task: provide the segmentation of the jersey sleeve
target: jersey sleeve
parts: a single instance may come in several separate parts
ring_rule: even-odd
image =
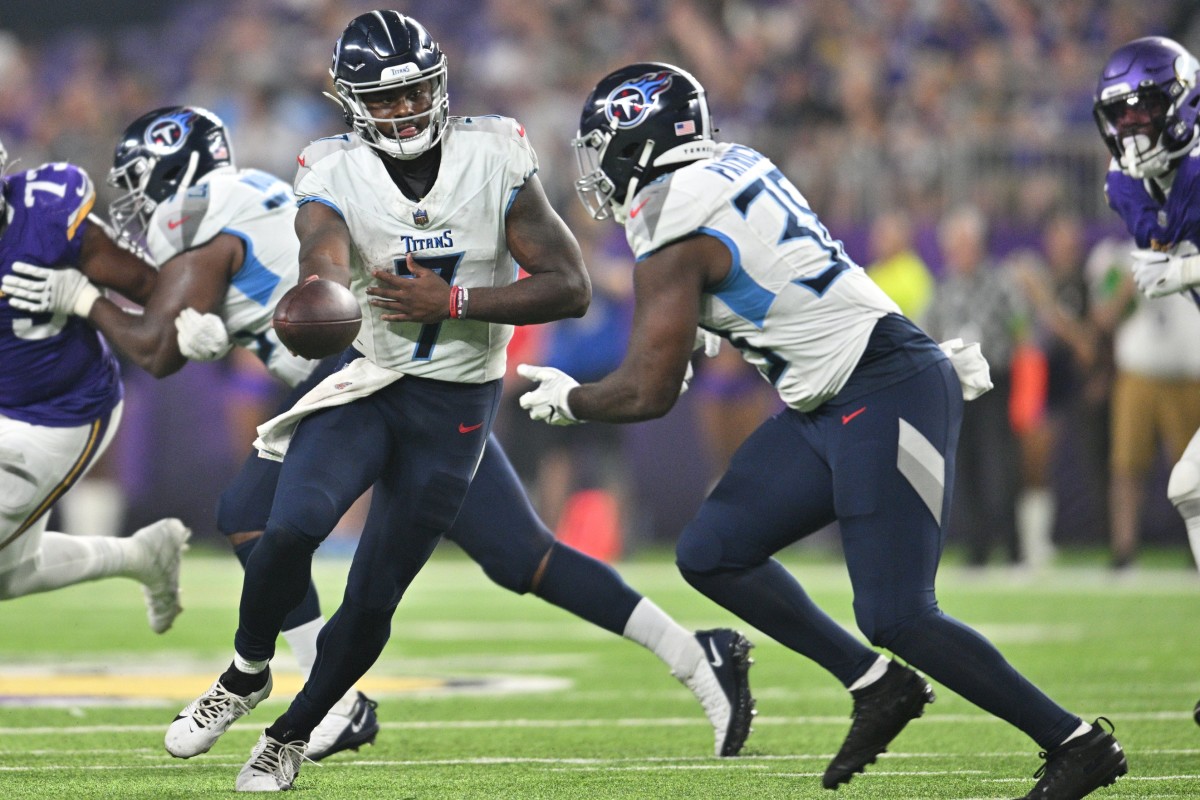
[[[316,140],[310,143],[297,158],[298,169],[294,182],[294,190],[298,204],[315,201],[321,202],[341,212],[333,198],[333,193],[324,177],[326,170],[318,166],[321,162],[349,149],[352,145],[349,135],[340,135]]]
[[[66,256],[73,263],[77,263],[83,240],[82,232],[86,227],[89,214],[93,211],[96,199],[95,188],[86,171],[79,167],[66,163],[54,163],[41,166],[27,174],[24,184],[27,205],[36,205],[38,217],[62,233]]]
[[[628,210],[628,217],[625,224],[627,240],[636,260],[640,261],[666,245],[692,235],[702,228],[711,215],[712,198],[721,196],[716,190],[706,190],[702,176],[697,176],[688,171],[680,171],[667,176],[638,191]]]
[[[154,264],[159,267],[177,254],[202,246],[217,236],[222,230],[226,222],[236,211],[234,207],[235,199],[231,197],[227,187],[211,180],[194,185],[181,195],[176,195],[160,204],[152,214],[146,236],[147,246]]]
[[[513,119],[505,119],[508,124],[508,134],[510,138],[510,164],[512,187],[518,188],[524,185],[530,177],[537,173],[539,166],[537,157],[523,125]]]

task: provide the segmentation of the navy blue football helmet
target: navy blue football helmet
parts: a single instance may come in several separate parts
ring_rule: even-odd
[[[337,96],[328,95],[342,106],[345,120],[367,144],[385,154],[402,159],[413,158],[436,146],[444,131],[448,108],[447,79],[447,59],[438,45],[420,23],[396,11],[382,10],[360,15],[350,22],[335,45],[331,72]],[[373,97],[393,97],[404,88],[427,82],[431,108],[412,117],[373,117],[366,105]],[[407,128],[421,129],[406,136],[402,135]]]
[[[126,192],[109,206],[110,220],[121,239],[138,247],[151,215],[158,204],[189,187],[214,170],[233,167],[232,151],[227,132],[222,120],[210,111],[198,107],[170,106],[157,109],[141,116],[126,128],[115,150],[113,165],[107,177],[107,184]]]
[[[645,62],[624,66],[601,79],[585,102],[577,135],[573,140],[581,175],[574,185],[584,206],[595,219],[613,218],[623,224],[630,204],[638,189],[679,165],[711,156],[715,146],[705,91],[694,77],[682,69],[665,63]]]
[[[1168,172],[1177,160],[1191,150],[1197,141],[1197,117],[1200,95],[1197,84],[1200,62],[1176,41],[1163,37],[1144,37],[1132,41],[1117,49],[1105,64],[1094,97],[1094,116],[1106,144],[1123,173],[1138,179],[1158,177]]]

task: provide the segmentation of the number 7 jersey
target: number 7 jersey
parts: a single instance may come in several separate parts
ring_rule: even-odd
[[[627,240],[638,262],[671,243],[699,234],[713,236],[729,249],[732,264],[728,276],[718,285],[706,289],[701,300],[700,319],[701,327],[723,334],[776,389],[787,406],[809,412],[836,395],[846,383],[862,355],[878,318],[901,310],[846,254],[840,242],[832,238],[800,193],[765,156],[743,145],[720,143],[711,158],[692,163],[644,187],[632,201],[626,226]]]

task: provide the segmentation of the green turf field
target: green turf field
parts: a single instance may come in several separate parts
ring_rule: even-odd
[[[848,728],[849,696],[828,674],[743,626],[757,645],[751,677],[760,712],[742,758],[715,760],[710,729],[694,699],[651,654],[532,598],[506,594],[456,552],[438,553],[400,606],[389,647],[361,686],[378,699],[383,728],[376,745],[304,766],[295,788],[303,796],[318,798],[820,798],[1014,798],[1027,792],[1039,763],[1035,744],[936,685],[938,701],[896,740],[893,751],[835,795],[820,788],[820,774]],[[253,743],[294,692],[290,654],[281,646],[275,695],[232,729],[209,754],[187,761],[172,759],[162,748],[162,733],[177,709],[206,688],[229,660],[241,572],[231,555],[197,549],[184,562],[185,611],[170,632],[158,637],[148,631],[137,584],[114,580],[0,604],[0,798],[212,798],[233,796],[234,777]],[[1118,581],[1098,564],[1063,567],[1039,576],[945,568],[939,589],[943,608],[989,635],[1019,669],[1066,706],[1089,719],[1102,714],[1112,719],[1128,754],[1132,773],[1096,798],[1200,798],[1200,731],[1190,715],[1200,691],[1200,580],[1181,557],[1148,564]],[[685,585],[666,556],[642,555],[620,566],[625,578],[690,628],[734,625],[737,621]],[[785,560],[836,619],[852,624],[848,586],[841,563],[802,551]],[[346,561],[317,559],[317,579],[329,613],[339,597]]]

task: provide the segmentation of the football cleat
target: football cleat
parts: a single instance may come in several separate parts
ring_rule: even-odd
[[[333,754],[349,749],[357,751],[362,745],[373,744],[380,729],[376,714],[377,702],[369,699],[361,692],[355,692],[349,706],[344,712],[339,707],[342,702],[333,708],[311,733],[305,755],[307,759],[315,762]]]
[[[1020,800],[1079,800],[1099,788],[1113,784],[1118,778],[1129,771],[1124,751],[1112,734],[1113,724],[1106,718],[1100,717],[1093,724],[1092,730],[1040,755],[1046,761],[1033,776],[1039,779],[1033,789]],[[1105,731],[1101,726],[1101,720],[1108,725],[1110,731]]]
[[[279,742],[264,732],[252,750],[248,761],[238,773],[235,790],[242,792],[256,792],[283,791],[291,789],[305,757],[306,743],[300,740],[286,743]]]
[[[1193,715],[1195,722],[1200,726],[1200,701],[1198,701],[1194,708]]]
[[[228,690],[218,678],[206,693],[189,704],[178,714],[168,728],[165,737],[165,747],[171,755],[180,758],[188,758],[207,752],[235,721],[245,715],[271,693],[273,681],[269,671],[264,687],[246,696],[236,694]]]
[[[751,723],[756,711],[748,680],[748,671],[754,660],[748,656],[753,644],[739,632],[727,629],[697,631],[695,637],[704,652],[705,658],[683,682],[696,695],[713,727],[715,738],[715,754],[719,757],[737,756],[752,730]]]
[[[892,660],[881,678],[868,686],[851,692],[853,698],[852,725],[839,751],[831,761],[823,776],[823,787],[835,790],[842,784],[850,781],[854,774],[863,772],[868,764],[874,763],[909,721],[923,715],[925,706],[935,701],[933,689],[923,677],[915,671]]]
[[[186,543],[192,532],[178,519],[166,518],[136,531],[130,538],[139,551],[137,557],[143,566],[138,572],[138,578],[142,581],[149,625],[154,632],[160,634],[168,630],[182,610],[179,581],[182,554],[187,548]]]

